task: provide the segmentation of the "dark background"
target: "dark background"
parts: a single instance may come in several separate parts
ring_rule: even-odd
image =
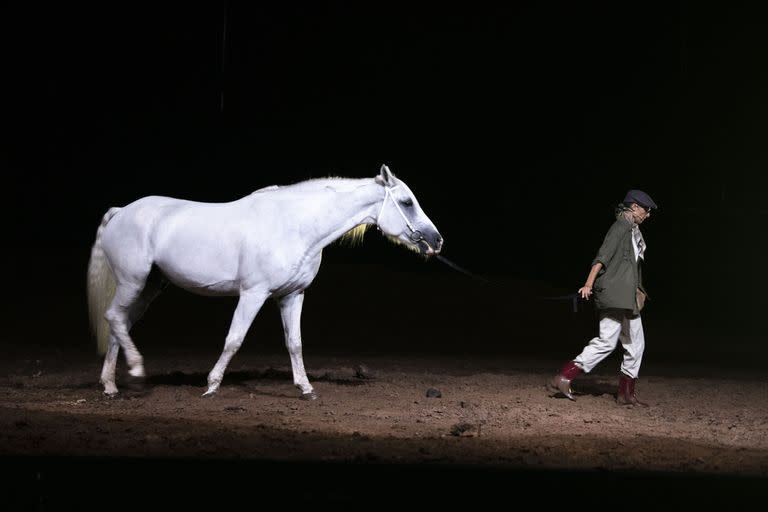
[[[540,298],[574,292],[583,282],[617,204],[629,188],[645,189],[661,207],[642,228],[649,247],[645,275],[651,299],[644,314],[649,363],[700,361],[739,367],[764,365],[767,352],[762,324],[766,275],[764,264],[766,94],[768,83],[765,29],[759,13],[735,3],[522,2],[409,5],[363,2],[202,2],[11,3],[3,9],[4,236],[4,342],[89,347],[84,285],[87,260],[97,225],[107,208],[155,194],[205,201],[231,201],[261,187],[332,175],[371,178],[384,162],[411,187],[445,238],[444,256],[491,281],[488,285],[389,244],[372,230],[361,247],[329,246],[318,278],[307,294],[303,324],[306,356],[312,350],[486,353],[572,358],[597,330],[591,304],[573,314],[569,304]],[[208,343],[214,358],[225,336],[235,299],[199,298],[174,289],[159,299],[136,330],[137,345]],[[244,347],[282,347],[280,321],[273,306],[265,306]]]

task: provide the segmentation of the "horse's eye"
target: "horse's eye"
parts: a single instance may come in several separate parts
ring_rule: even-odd
[[[401,204],[407,207],[411,207],[413,206],[413,202],[411,199],[401,200]]]

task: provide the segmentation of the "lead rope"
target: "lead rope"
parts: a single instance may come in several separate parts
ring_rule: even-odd
[[[388,198],[391,198],[393,204],[405,222],[411,232],[409,236],[413,242],[418,242],[424,239],[423,235],[420,231],[415,229],[400,207],[392,195],[392,191],[399,187],[399,184],[392,187],[385,186],[385,196],[380,210],[377,216],[377,225],[382,214]],[[490,281],[461,267],[438,253],[434,256],[447,266],[468,276],[488,284],[499,286]],[[573,311],[575,314],[578,310],[578,293],[575,293],[566,295],[554,297],[544,297],[543,300],[571,300]]]
[[[439,254],[435,255],[435,257],[442,262],[448,266],[473,278],[481,281],[487,284],[493,284],[489,280],[471,272],[470,272],[454,263],[443,256]]]

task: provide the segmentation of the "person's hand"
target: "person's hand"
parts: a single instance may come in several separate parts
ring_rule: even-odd
[[[584,286],[578,290],[578,293],[583,299],[588,300],[590,297],[592,293],[592,287],[587,285]]]

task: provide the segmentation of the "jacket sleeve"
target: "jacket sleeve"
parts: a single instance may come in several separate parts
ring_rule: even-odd
[[[591,264],[592,267],[598,262],[602,264],[604,268],[607,268],[618,251],[622,240],[626,230],[626,226],[619,219],[610,227],[605,237],[603,242]]]

